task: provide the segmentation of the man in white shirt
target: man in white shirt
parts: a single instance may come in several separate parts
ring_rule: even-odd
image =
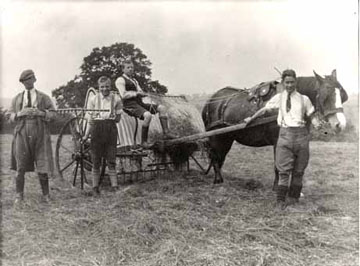
[[[55,109],[53,104],[49,96],[35,89],[34,84],[36,80],[35,74],[30,68],[21,73],[19,80],[24,86],[25,90],[14,97],[9,110],[6,115],[11,122],[15,123],[14,136],[12,146],[11,169],[16,170],[16,195],[15,204],[21,204],[24,199],[25,172],[37,171],[43,195],[43,201],[48,202],[50,198],[49,195],[49,184],[48,175],[53,175],[53,160],[49,126],[49,122],[55,118],[56,114],[50,111]]]
[[[111,91],[111,80],[107,76],[103,76],[98,79],[99,93],[89,100],[88,107],[90,109],[107,109],[111,111],[107,112],[94,112],[90,114],[89,126],[84,137],[86,140],[91,133],[91,140],[90,142],[93,166],[92,172],[93,192],[95,196],[100,194],[99,186],[101,161],[103,157],[106,160],[111,184],[111,190],[115,192],[118,188],[116,168],[116,153],[117,137],[118,135],[116,123],[120,121],[122,105],[119,96],[112,92]]]
[[[135,78],[133,77],[134,71],[134,66],[132,61],[128,60],[123,63],[123,75],[116,80],[115,84],[119,91],[120,95],[122,99],[124,111],[125,111],[130,115],[138,118],[143,120],[142,133],[142,138],[141,145],[146,148],[149,148],[151,145],[147,142],[148,136],[149,126],[152,118],[152,114],[159,113],[159,118],[163,131],[165,138],[174,138],[174,136],[169,132],[168,123],[167,111],[164,105],[148,104],[143,102],[142,98],[147,95],[143,92]]]
[[[307,118],[311,118],[311,121],[315,128],[319,128],[319,122],[316,116],[313,116],[315,110],[311,102],[307,96],[299,94],[296,90],[296,74],[294,70],[289,69],[282,72],[282,83],[285,89],[271,98],[263,108],[259,110],[251,117],[245,119],[244,121],[248,124],[256,118],[262,116],[265,112],[279,108],[277,122],[280,127],[279,137],[276,146],[275,162],[279,173],[279,183],[277,191],[277,202],[276,207],[283,210],[286,206],[285,201],[288,192],[290,204],[298,202],[301,192],[304,172],[308,164],[309,158],[309,132],[306,123]],[[289,187],[289,181],[291,175],[291,181]]]

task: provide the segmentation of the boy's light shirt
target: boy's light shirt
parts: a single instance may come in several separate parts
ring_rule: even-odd
[[[90,114],[89,114],[91,119],[99,120],[110,119],[115,119],[115,115],[120,114],[121,114],[121,111],[122,107],[120,98],[117,94],[111,93],[107,96],[103,96],[102,94],[98,95],[98,94],[89,99],[88,109],[102,109],[102,110],[106,109],[110,110],[108,112],[96,112],[96,111]],[[113,111],[111,115],[110,111],[112,109],[111,103],[112,105],[112,97],[114,97],[113,107]]]

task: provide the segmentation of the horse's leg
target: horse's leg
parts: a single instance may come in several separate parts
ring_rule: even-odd
[[[274,170],[275,176],[273,184],[273,186],[272,190],[275,191],[277,190],[279,178],[279,172],[276,166],[276,145],[275,143],[273,147],[274,157]]]
[[[219,162],[216,160],[214,160],[213,166],[215,174],[214,183],[215,184],[222,183],[223,181],[222,173],[221,172],[221,168]]]
[[[233,140],[234,139],[229,136],[216,136],[210,138],[210,154],[211,160],[213,163],[214,172],[215,172],[214,184],[222,183],[223,181],[222,172],[221,174],[221,169],[224,163],[227,154],[232,146]]]

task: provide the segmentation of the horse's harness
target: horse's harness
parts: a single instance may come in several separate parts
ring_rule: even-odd
[[[276,85],[280,84],[276,81],[272,81],[268,82],[264,82],[257,85],[249,89],[241,89],[230,87],[225,87],[228,89],[233,89],[234,93],[229,95],[216,97],[217,98],[212,98],[210,102],[211,104],[219,102],[220,105],[218,109],[217,114],[218,119],[206,126],[207,130],[221,126],[229,126],[233,125],[229,123],[225,120],[225,112],[231,100],[240,94],[244,94],[244,93],[248,94],[247,99],[252,105],[256,106],[256,109],[259,109],[264,106],[267,101],[274,95],[276,94],[278,89]],[[209,103],[206,106],[206,117],[209,117]]]

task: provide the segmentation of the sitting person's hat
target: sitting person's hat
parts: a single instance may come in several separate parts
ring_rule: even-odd
[[[35,77],[35,75],[33,71],[34,70],[29,69],[28,70],[24,70],[21,74],[19,80],[21,82],[28,79],[32,77]]]

